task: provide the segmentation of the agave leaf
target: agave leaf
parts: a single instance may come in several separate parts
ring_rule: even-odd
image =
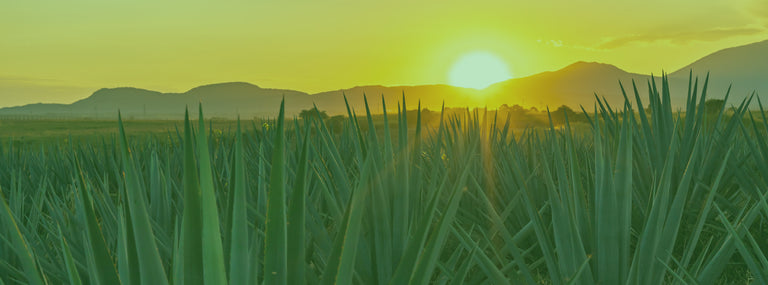
[[[234,157],[235,164],[234,171],[234,191],[233,196],[231,240],[231,249],[229,262],[230,266],[229,279],[232,284],[250,284],[249,276],[248,272],[251,270],[250,259],[251,261],[248,242],[248,231],[245,176],[245,167],[242,140],[242,135],[240,125],[240,121],[238,118]]]
[[[284,126],[284,99],[281,104],[277,125],[275,130],[274,149],[272,155],[272,167],[270,181],[270,187],[267,200],[267,214],[265,238],[264,279],[264,284],[287,284],[287,235],[286,231],[285,186],[285,157]]]
[[[716,204],[715,207],[719,215],[721,221],[726,228],[731,237],[733,237],[737,248],[754,277],[757,284],[766,284],[767,281],[765,267],[761,266],[753,254],[753,250],[757,250],[759,252],[760,248],[754,249],[750,249],[737,232],[734,226],[732,225],[723,212]],[[748,231],[744,236],[751,237],[751,235]]]
[[[307,187],[306,182],[308,166],[308,153],[310,149],[309,127],[305,133],[303,145],[300,153],[298,170],[296,174],[297,178],[291,195],[288,213],[288,228],[287,253],[288,257],[287,264],[291,271],[287,279],[287,284],[306,284],[306,265],[305,261],[306,253],[306,199]]]
[[[205,125],[202,107],[199,103],[199,133],[197,137],[197,146],[199,163],[201,200],[202,212],[202,245],[203,269],[204,279],[206,284],[226,284],[227,282],[222,243],[218,209],[213,180],[208,141],[205,131]]]
[[[96,267],[95,275],[101,284],[120,284],[116,268],[111,256],[103,235],[101,227],[97,220],[88,186],[85,181],[78,157],[75,155],[75,167],[77,171],[77,177],[80,187],[78,193],[80,197],[84,216],[86,220],[86,235],[89,241],[87,244],[93,253],[94,264]]]
[[[9,228],[11,243],[15,252],[21,261],[25,276],[30,284],[37,285],[47,284],[37,264],[34,253],[27,243],[18,226],[4,194],[0,188],[0,199],[2,203],[2,217],[5,227]]]
[[[464,163],[466,165],[453,188],[451,192],[448,204],[440,220],[431,234],[430,238],[426,244],[424,251],[419,258],[414,269],[409,283],[422,284],[427,284],[437,264],[438,256],[445,242],[450,225],[453,223],[461,200],[469,173],[469,163]]]
[[[73,285],[78,285],[82,284],[79,273],[78,273],[76,265],[70,249],[67,242],[62,233],[60,226],[57,225],[59,237],[60,237],[60,242],[65,265],[70,284]]]
[[[203,262],[202,219],[202,213],[201,192],[198,177],[197,165],[195,161],[195,151],[191,125],[189,119],[189,111],[186,110],[185,118],[183,146],[184,155],[183,164],[183,186],[184,190],[183,194],[184,208],[182,215],[181,230],[181,245],[182,243],[181,256],[184,258],[178,262],[183,262],[182,270],[183,280],[186,284],[203,284],[204,278]]]
[[[333,284],[352,284],[355,261],[357,250],[357,246],[360,240],[360,235],[362,215],[364,208],[364,204],[367,199],[371,173],[372,163],[372,159],[368,158],[364,163],[361,173],[359,184],[352,196],[337,236],[334,242],[334,246],[330,257],[323,274],[320,284],[328,285]]]
[[[168,280],[159,254],[154,235],[148,214],[142,186],[139,180],[139,173],[136,169],[128,145],[123,123],[120,115],[118,120],[121,142],[121,149],[124,174],[125,190],[128,203],[128,210],[132,219],[132,227],[136,244],[136,249],[139,262],[142,284],[167,284]]]

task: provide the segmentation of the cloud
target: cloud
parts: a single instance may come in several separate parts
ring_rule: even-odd
[[[761,18],[765,19],[768,18],[768,2],[767,2],[763,0],[751,0],[747,3],[746,8],[747,12],[752,15]]]
[[[758,1],[760,2],[756,2],[749,8],[749,13],[755,17],[762,23],[763,27],[764,27],[768,28],[768,1]]]
[[[39,84],[47,84],[59,82],[57,80],[44,78],[38,78],[19,76],[4,76],[0,75],[0,84],[32,84],[30,83]]]
[[[563,45],[563,44],[562,40],[549,40],[547,43],[547,45],[550,45],[556,47],[562,47]]]
[[[563,41],[561,40],[545,40],[539,39],[538,38],[537,43],[542,44],[544,44],[548,46],[557,47],[563,47]]]
[[[592,47],[580,45],[565,44],[562,40],[547,40],[537,39],[536,43],[550,47],[559,48],[563,48],[579,50],[584,50],[589,51],[598,52],[605,51]]]
[[[556,47],[556,48],[563,47],[564,45],[562,40],[545,40],[539,39],[538,38],[537,43],[542,44],[549,46]]]
[[[680,45],[686,44],[695,41],[714,41],[739,36],[746,36],[767,33],[765,28],[741,27],[737,28],[719,28],[701,31],[674,33],[642,34],[610,39],[596,47],[599,49],[613,49],[637,43],[652,43],[662,41],[669,42],[673,44]]]

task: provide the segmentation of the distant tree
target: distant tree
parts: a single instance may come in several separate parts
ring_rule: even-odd
[[[513,105],[514,106],[509,107],[509,111],[518,114],[524,114],[529,110],[527,110],[523,107],[517,104]]]
[[[440,110],[436,111],[431,110],[427,108],[422,108],[420,113],[421,119],[421,125],[424,126],[428,125],[431,126],[435,126],[439,123],[441,112]],[[397,121],[392,119],[391,113],[389,119],[390,128],[396,128]],[[409,119],[409,125],[411,122],[415,123],[416,119],[415,114],[412,121],[409,113],[408,121]]]
[[[327,120],[327,124],[330,129],[333,133],[339,133],[342,131],[346,118],[344,115],[337,115],[331,117]]]
[[[311,109],[307,109],[303,110],[299,113],[299,117],[303,120],[306,120],[311,117],[315,117],[319,112],[320,119],[324,120],[329,118],[329,115],[325,112],[327,111],[320,111],[318,112],[317,108],[313,108]]]
[[[510,127],[515,128],[543,127],[548,125],[548,121],[546,124],[541,118],[546,118],[546,112],[542,113],[534,107],[527,109],[519,104],[515,104],[511,106],[504,104],[499,108],[500,115],[505,119],[510,120],[504,123],[509,125]]]
[[[561,106],[556,109],[556,110],[551,112],[552,118],[554,123],[557,124],[564,124],[565,122],[565,116],[567,115],[569,121],[572,122],[577,120],[577,115],[575,111],[574,111],[569,107],[565,105],[561,105]]]
[[[708,114],[718,114],[725,104],[725,101],[720,99],[711,99],[705,101],[705,112]]]

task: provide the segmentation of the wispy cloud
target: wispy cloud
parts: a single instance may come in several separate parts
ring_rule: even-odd
[[[768,1],[761,0],[753,2],[749,7],[748,13],[758,18],[758,20],[762,23],[763,27],[768,28]]]
[[[566,44],[563,40],[548,40],[538,39],[536,42],[541,45],[544,45],[548,47],[559,48],[563,48],[579,50],[584,50],[598,52],[603,51],[592,47],[581,45]]]
[[[22,83],[26,84],[33,83],[39,84],[48,83],[56,83],[57,81],[58,80],[43,78],[38,78],[19,76],[6,76],[0,75],[0,84],[18,83]]]
[[[545,40],[539,39],[536,41],[540,44],[544,44],[548,46],[557,47],[563,47],[563,41],[561,40]]]
[[[651,43],[663,41],[678,45],[686,44],[695,41],[714,41],[739,36],[746,36],[767,33],[764,27],[759,28],[753,27],[739,27],[737,28],[719,28],[701,31],[684,32],[676,33],[657,33],[634,35],[610,39],[596,47],[599,49],[613,49],[637,43]]]

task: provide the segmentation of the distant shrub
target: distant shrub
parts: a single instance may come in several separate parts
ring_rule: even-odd
[[[304,120],[306,120],[311,117],[316,116],[319,114],[320,118],[324,120],[329,118],[329,115],[325,112],[327,111],[320,111],[316,108],[311,108],[313,109],[307,109],[303,110],[299,113],[299,117]]]

